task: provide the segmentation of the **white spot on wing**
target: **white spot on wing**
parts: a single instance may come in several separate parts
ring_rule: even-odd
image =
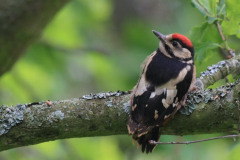
[[[132,105],[132,111],[134,111],[137,106],[137,105],[136,103],[133,107]]]
[[[176,97],[175,102],[173,104],[173,108],[178,105],[179,101],[178,103],[178,97]]]
[[[171,114],[167,115],[165,115],[164,119],[167,119]]]
[[[152,92],[150,98],[153,98],[155,96],[155,92]]]
[[[170,105],[171,104],[173,103],[174,99],[175,98],[177,94],[177,90],[175,89],[173,90],[167,90],[167,92],[166,103]]]
[[[188,64],[186,67],[187,71],[190,71],[191,68]]]
[[[175,103],[179,102],[178,101],[178,97],[176,97]]]
[[[173,108],[178,105],[178,101],[177,103],[173,103]]]
[[[166,90],[166,99],[163,98],[162,101],[163,106],[166,108],[168,108],[172,103],[174,108],[175,107],[173,102],[175,97],[176,97],[177,93],[177,90],[175,89],[171,90],[167,89],[169,90]]]
[[[155,116],[154,114],[155,121],[158,117],[158,112],[159,111],[155,110]]]
[[[165,101],[167,100],[163,98],[162,101],[163,106],[166,108],[170,107],[169,106],[169,104]]]

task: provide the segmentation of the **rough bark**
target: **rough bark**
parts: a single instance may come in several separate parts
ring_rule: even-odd
[[[127,134],[127,126],[128,114],[130,107],[128,102],[131,96],[126,92],[108,92],[104,93],[86,95],[81,98],[77,98],[68,100],[55,101],[50,104],[45,102],[40,102],[29,104],[19,105],[10,107],[2,105],[0,109],[0,151],[21,146],[36,144],[52,140],[77,137],[104,136],[112,135]],[[239,127],[239,110],[235,100],[239,98],[240,88],[240,84],[238,80],[237,82],[220,87],[214,90],[210,89],[199,90],[189,95],[187,102],[188,106],[175,116],[173,120],[166,125],[163,130],[163,134],[168,135],[186,135],[199,134],[222,133],[238,133]],[[234,68],[227,74],[230,74],[240,67],[232,64],[238,64],[239,56],[228,61],[235,63],[223,63]],[[215,75],[209,75],[197,80],[199,88],[206,87],[208,83],[205,79]],[[216,73],[225,72],[223,68],[227,65],[222,65]],[[221,74],[223,79],[226,74]]]
[[[0,30],[0,51],[1,55],[0,60],[0,76],[12,67],[12,66],[24,52],[29,44],[34,40],[39,37],[41,32],[46,25],[53,17],[61,7],[70,0],[0,0],[0,25],[1,23]]]

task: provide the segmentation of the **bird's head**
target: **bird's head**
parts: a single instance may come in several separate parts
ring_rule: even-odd
[[[180,61],[187,63],[195,63],[193,62],[194,58],[194,48],[192,43],[187,37],[177,33],[166,35],[164,35],[158,32],[153,30],[153,33],[158,37],[160,41],[159,46],[160,51],[166,56],[170,58],[173,58]]]

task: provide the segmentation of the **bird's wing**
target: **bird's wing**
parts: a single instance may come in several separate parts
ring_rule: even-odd
[[[139,137],[142,135],[147,133],[148,131],[157,126],[161,126],[164,122],[166,120],[170,117],[172,113],[176,112],[178,104],[182,102],[184,97],[188,92],[192,81],[194,76],[194,65],[187,65],[187,67],[183,68],[179,74],[176,78],[169,79],[167,83],[159,86],[155,86],[146,81],[144,75],[145,70],[144,69],[141,77],[133,92],[131,100],[131,109],[128,126],[129,132],[131,134],[135,133]]]

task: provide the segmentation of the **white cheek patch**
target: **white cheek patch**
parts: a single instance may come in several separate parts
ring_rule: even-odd
[[[177,48],[173,47],[173,49],[172,47],[173,53],[176,57],[181,58],[191,58],[191,54],[189,50],[185,48],[183,48],[180,50]]]

